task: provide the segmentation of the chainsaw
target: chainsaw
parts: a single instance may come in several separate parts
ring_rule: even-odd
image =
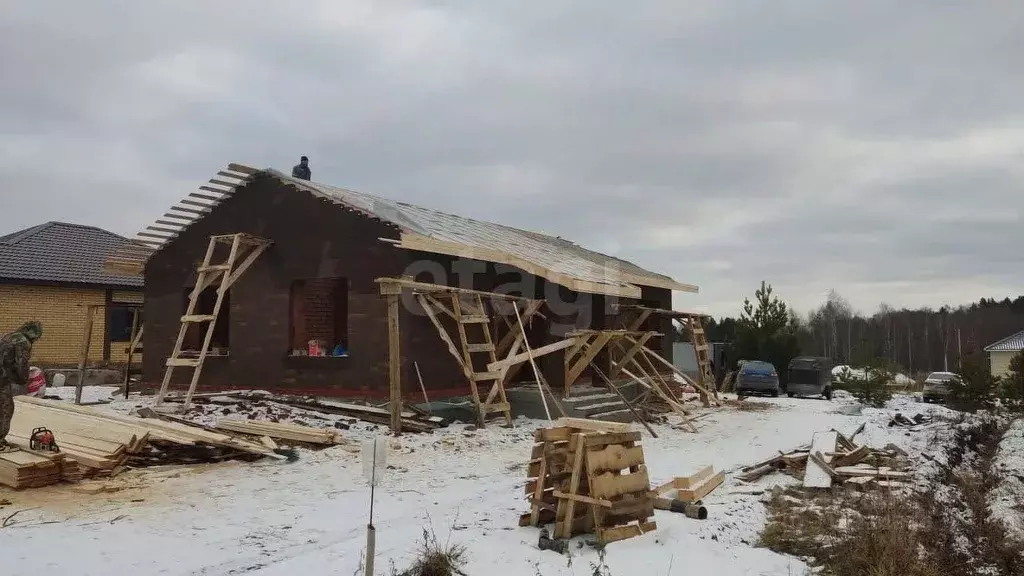
[[[60,450],[55,440],[54,434],[48,429],[44,427],[38,427],[33,429],[30,438],[30,449],[40,451],[60,452]]]

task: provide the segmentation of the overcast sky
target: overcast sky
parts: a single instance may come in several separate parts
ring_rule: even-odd
[[[896,306],[942,305],[1024,293],[1024,2],[981,0],[956,9],[934,1],[711,0],[629,3],[594,0],[571,2],[475,1],[471,2],[106,0],[0,0],[0,140],[1,232],[49,220],[79,221],[131,236],[229,162],[287,170],[306,153],[316,180],[478,218],[559,235],[701,287],[701,295],[676,295],[676,306],[734,314],[763,278],[800,311],[809,310],[833,287],[865,313],[883,302]]]

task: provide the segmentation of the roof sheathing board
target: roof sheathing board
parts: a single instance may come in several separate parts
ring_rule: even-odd
[[[581,280],[586,285],[574,287],[584,291],[595,291],[596,285],[606,285],[610,290],[596,290],[631,297],[639,297],[640,288],[623,280],[624,272],[636,283],[644,285],[646,279],[656,285],[674,282],[668,277],[651,273],[631,263],[587,250],[566,240],[442,212],[349,190],[293,178],[275,170],[268,170],[271,174],[296,187],[372,215],[401,227],[403,231],[444,243],[430,248],[412,248],[460,256],[477,252],[480,260],[495,260],[494,253],[498,251],[508,254],[513,262],[534,263],[541,269],[553,272],[557,276]],[[685,290],[691,287],[680,285],[672,288]],[[444,244],[456,249],[445,249]]]

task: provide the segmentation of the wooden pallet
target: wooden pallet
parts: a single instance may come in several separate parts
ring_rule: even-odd
[[[526,494],[531,503],[531,512],[521,518],[520,524],[536,526],[555,521],[555,538],[568,538],[577,534],[594,532],[603,544],[640,535],[657,528],[652,520],[654,508],[639,432],[603,431],[562,426],[537,431],[527,473]]]

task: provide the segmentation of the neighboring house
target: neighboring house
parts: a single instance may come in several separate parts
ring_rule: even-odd
[[[549,308],[528,327],[531,347],[552,343],[574,328],[618,328],[622,323],[611,303],[640,304],[663,309],[671,308],[673,290],[696,292],[696,288],[613,257],[588,250],[564,239],[467,218],[291,177],[281,172],[232,165],[188,197],[107,261],[108,270],[133,271],[145,275],[145,332],[144,384],[159,385],[180,329],[180,323],[211,235],[247,233],[273,242],[232,285],[213,329],[211,355],[206,356],[198,386],[205,389],[254,388],[315,395],[388,397],[388,335],[385,304],[377,278],[408,275],[419,281],[491,291],[511,281],[521,285],[526,296],[569,303]],[[419,395],[419,376],[431,398],[467,393],[467,378],[416,301],[405,298],[399,312],[402,381]],[[345,356],[310,357],[302,354],[311,339],[321,340],[328,351],[339,345],[349,353]],[[669,317],[650,317],[641,329],[670,334],[673,330]],[[647,345],[672,361],[671,338],[653,337]],[[212,288],[202,294],[195,315],[211,314],[215,295]],[[187,330],[183,349],[201,350],[200,330]],[[192,368],[175,369],[172,385],[182,387],[192,378]],[[553,354],[541,358],[541,364],[559,362]],[[529,366],[518,375],[533,379]],[[215,264],[226,260],[220,254],[212,259]]]
[[[1024,331],[1022,331],[987,346],[984,350],[989,353],[991,372],[993,376],[999,377],[1006,376],[1009,372],[1009,365],[1012,358],[1024,348]]]
[[[89,355],[90,362],[124,362],[134,315],[142,305],[142,282],[140,278],[106,274],[103,269],[105,258],[127,240],[123,237],[99,228],[59,222],[48,222],[0,237],[0,331],[7,333],[29,320],[39,320],[43,326],[43,337],[33,346],[32,363],[46,367],[70,367],[79,363],[85,328],[88,305],[100,305],[94,316]]]

